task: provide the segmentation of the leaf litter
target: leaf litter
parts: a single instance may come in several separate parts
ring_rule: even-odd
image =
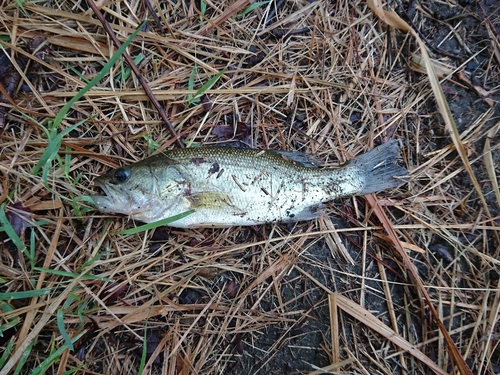
[[[15,102],[1,99],[6,115],[1,136],[0,167],[3,177],[0,203],[3,209],[0,285],[0,332],[4,333],[0,344],[7,349],[0,373],[66,372],[195,374],[372,373],[499,373],[500,266],[498,168],[500,157],[498,130],[498,60],[499,10],[487,2],[400,4],[385,8],[377,1],[350,3],[240,0],[235,2],[121,2],[89,6],[107,22],[106,31],[86,4],[75,2],[30,3],[1,7],[3,53],[18,60],[7,68],[21,79],[5,89],[27,83],[31,91],[16,91]],[[413,175],[408,185],[369,196],[340,199],[328,205],[327,216],[311,222],[242,228],[177,230],[163,227],[141,229],[124,217],[110,218],[95,211],[85,198],[94,192],[93,179],[113,167],[128,164],[167,148],[219,144],[312,153],[326,166],[338,165],[394,137],[403,144],[403,162]],[[127,53],[132,59],[142,55],[137,71],[151,92],[145,92],[136,73],[124,74],[129,65],[118,60],[82,97],[81,92],[116,52],[107,39],[111,33],[124,44],[152,12],[155,16],[130,43]],[[63,108],[68,111],[53,128],[59,142],[43,177],[32,173],[51,143],[45,129]],[[20,48],[41,35],[51,44],[43,59]],[[18,55],[32,68],[28,75]],[[80,94],[70,108],[64,105]]]

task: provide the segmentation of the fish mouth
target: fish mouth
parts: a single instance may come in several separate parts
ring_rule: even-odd
[[[122,193],[116,189],[114,189],[109,183],[99,178],[95,178],[94,184],[96,185],[103,191],[104,195],[94,195],[90,197],[99,211],[107,213],[115,213],[119,212],[126,207],[126,200]]]

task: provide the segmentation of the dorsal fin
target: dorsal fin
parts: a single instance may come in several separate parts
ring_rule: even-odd
[[[312,168],[323,167],[323,163],[319,159],[314,156],[310,154],[299,152],[288,151],[276,150],[271,151],[280,155],[280,156],[294,164],[297,164],[303,167]]]

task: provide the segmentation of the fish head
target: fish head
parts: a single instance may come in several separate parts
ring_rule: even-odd
[[[174,180],[174,176],[166,170],[161,173],[150,165],[144,165],[136,164],[136,165],[120,167],[96,178],[94,182],[100,187],[104,194],[92,196],[95,205],[100,212],[111,214],[123,214],[128,216],[133,219],[148,223],[152,222],[164,217],[174,203],[180,191],[179,182]]]

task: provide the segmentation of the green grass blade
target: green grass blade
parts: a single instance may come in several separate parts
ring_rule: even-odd
[[[202,23],[204,17],[203,17],[206,13],[207,7],[207,3],[205,1],[201,0],[200,1],[200,23]]]
[[[147,340],[147,321],[146,319],[146,323],[144,326],[144,338],[142,352],[140,364],[138,373],[141,374],[143,374],[144,368],[146,363],[147,355],[147,349],[148,345]]]
[[[118,232],[118,234],[133,234],[152,229],[162,226],[167,225],[173,222],[181,219],[195,212],[195,210],[190,210],[183,213],[164,219],[157,221],[153,223],[146,224],[141,226],[129,229]]]
[[[59,331],[69,349],[72,351],[74,350],[72,342],[65,328],[63,310],[58,308],[56,316],[57,324]]]
[[[3,301],[1,302],[0,303],[0,310],[3,316],[3,322],[5,322],[5,324],[0,325],[0,337],[3,337],[3,332],[13,327],[14,327],[20,323],[20,319],[19,317],[15,317],[9,321],[9,320],[6,319],[4,314],[11,312],[15,309],[7,303]],[[4,367],[1,363],[1,358],[0,360],[0,368]]]
[[[60,355],[66,350],[68,349],[68,346],[65,344],[58,349],[52,352],[51,353],[43,362],[30,373],[31,375],[35,375],[44,374],[46,370],[51,363],[57,360]],[[72,344],[74,343],[84,335],[87,331],[85,330],[76,336],[71,340]]]
[[[250,5],[238,15],[242,17],[251,12],[257,8],[261,6],[263,6],[269,4],[270,0],[268,0],[266,1],[256,2]]]
[[[80,365],[79,366],[74,368],[75,369],[71,369],[63,373],[63,375],[71,375],[76,372],[80,370],[86,366],[86,364],[84,363]]]
[[[195,94],[188,103],[187,106],[188,108],[193,102],[193,101],[197,99],[199,95],[203,94],[206,90],[207,90],[226,72],[227,68],[224,68],[223,70],[213,77],[202,86]]]
[[[195,64],[189,77],[187,85],[188,90],[194,90],[194,84],[195,78],[197,74],[197,65]],[[188,93],[187,98],[190,104],[193,101],[194,97],[194,95],[193,94],[189,94]]]
[[[0,326],[0,337],[2,337],[4,336],[4,332],[16,326],[20,323],[19,319],[15,320],[13,320],[5,324],[1,325]],[[2,367],[0,364],[0,368]]]
[[[30,236],[29,251],[24,252],[28,258],[30,262],[30,269],[32,269],[35,267],[36,259],[36,251],[37,241],[35,233],[35,230],[31,230]]]
[[[39,170],[43,167],[43,179],[46,185],[47,183],[47,176],[49,167],[56,156],[61,146],[62,142],[64,136],[88,120],[86,119],[73,125],[59,133],[58,134],[56,129],[51,130],[48,135],[49,144],[40,158],[33,171],[33,174],[37,174]]]
[[[91,265],[105,255],[106,255],[106,252],[100,252],[102,253],[98,253],[92,258],[86,262],[81,266],[77,269],[84,269],[89,266]]]
[[[23,5],[25,1],[19,0],[17,0],[15,1],[17,6],[21,9],[24,14],[28,14],[27,13],[24,7],[23,6]]]
[[[129,66],[125,67],[122,61],[121,73],[118,73],[115,78],[115,82],[118,83],[121,81],[123,85],[125,85],[132,71],[132,70]],[[144,60],[145,56],[141,53],[139,53],[134,59],[134,65],[138,65]]]
[[[33,347],[35,343],[34,339],[22,354],[20,358],[16,368],[13,374],[14,375],[23,374],[26,372],[22,371],[25,364],[28,359]]]
[[[13,350],[15,343],[15,338],[12,338],[8,343],[4,350],[4,351],[1,357],[0,358],[0,369],[3,368],[7,360],[10,356]]]
[[[50,269],[46,268],[38,267],[34,267],[35,270],[49,274],[50,274],[72,278],[82,277],[81,278],[81,279],[88,280],[96,280],[112,282],[114,281],[113,279],[102,277],[90,275],[82,275],[78,273],[74,273],[66,271]]]
[[[69,63],[65,63],[65,67],[76,75],[83,81],[87,83],[89,83],[89,79],[86,77],[70,64]]]
[[[18,292],[8,292],[0,293],[0,301],[6,301],[16,299],[22,299],[27,298],[38,297],[42,296],[46,294],[54,288],[43,288],[41,289],[33,290]]]
[[[0,229],[6,232],[7,235],[11,240],[17,248],[18,250],[23,251],[24,249],[24,245],[7,218],[5,212],[5,203],[1,205],[0,206]]]

